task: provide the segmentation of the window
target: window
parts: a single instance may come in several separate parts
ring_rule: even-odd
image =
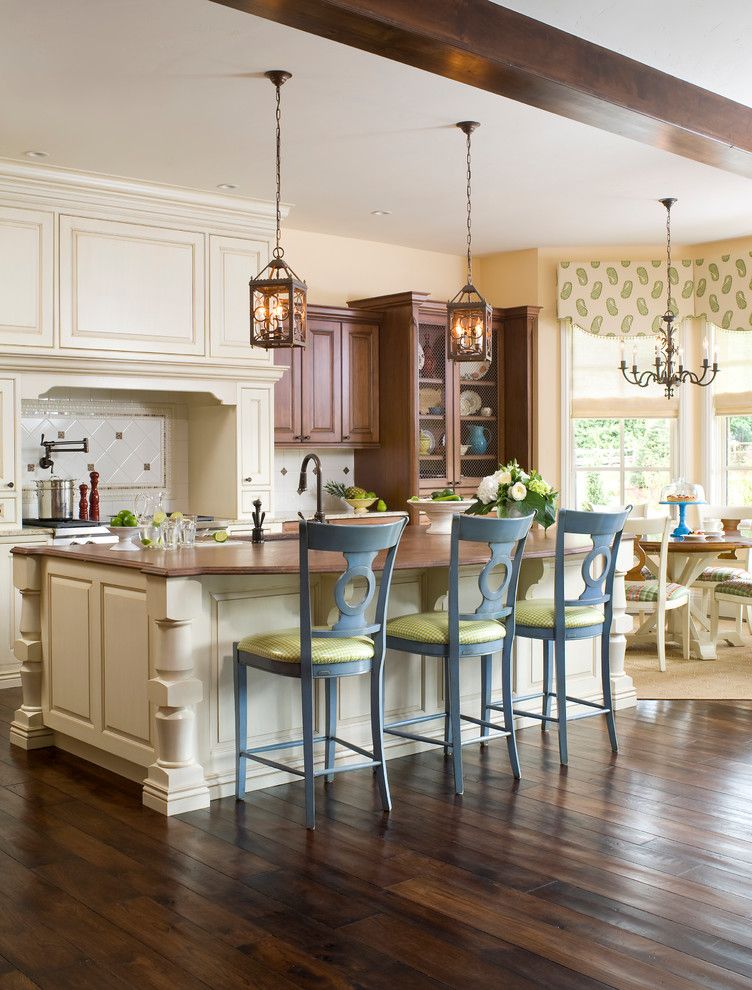
[[[713,403],[717,427],[714,437],[717,441],[717,454],[714,461],[717,472],[714,489],[720,500],[729,505],[752,505],[752,393],[750,375],[752,367],[752,332],[726,331],[715,328],[713,330],[721,373],[713,387]]]
[[[752,505],[752,415],[736,415],[720,417],[721,436],[723,501],[730,505]]]
[[[677,463],[679,398],[666,399],[662,386],[653,385],[643,389],[627,384],[618,369],[624,340],[627,362],[632,363],[632,353],[639,367],[649,367],[654,355],[655,338],[651,336],[626,338],[596,336],[573,327],[569,332],[571,369],[570,373],[567,486],[564,493],[565,503],[580,508],[591,506],[657,503],[663,486],[679,473]]]
[[[572,419],[572,441],[574,468],[575,504],[577,508],[586,508],[592,505],[655,503],[659,500],[661,488],[671,481],[674,420],[670,418],[588,418]]]

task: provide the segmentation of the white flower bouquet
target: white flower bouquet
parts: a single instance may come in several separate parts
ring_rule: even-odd
[[[546,529],[556,521],[556,502],[558,494],[542,477],[537,471],[533,470],[528,473],[514,460],[500,467],[494,474],[484,477],[479,484],[473,505],[466,510],[466,514],[485,515],[495,511],[499,517],[512,515],[519,516],[534,514],[536,520]]]

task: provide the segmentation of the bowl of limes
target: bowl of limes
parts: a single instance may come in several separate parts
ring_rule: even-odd
[[[118,543],[112,545],[110,549],[114,551],[127,552],[136,551],[140,549],[133,540],[139,533],[139,522],[135,514],[130,510],[124,509],[112,518],[108,526],[111,533],[118,537]]]

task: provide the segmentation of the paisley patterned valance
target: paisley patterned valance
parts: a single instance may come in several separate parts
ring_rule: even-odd
[[[752,251],[734,255],[727,254],[711,259],[695,259],[695,316],[704,318],[722,329],[748,331],[752,328]]]
[[[643,261],[621,261],[561,262],[558,267],[558,315],[560,319],[570,319],[574,325],[587,332],[601,336],[642,336],[656,334],[666,307],[667,294],[665,260]],[[682,259],[669,270],[672,286],[672,309],[679,322],[695,315],[695,288],[693,263],[691,259]]]

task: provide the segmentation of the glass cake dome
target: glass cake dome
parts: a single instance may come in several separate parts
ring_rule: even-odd
[[[705,494],[702,485],[679,478],[662,488],[660,498],[660,503],[674,503],[678,504],[683,503],[688,504],[705,502]]]

